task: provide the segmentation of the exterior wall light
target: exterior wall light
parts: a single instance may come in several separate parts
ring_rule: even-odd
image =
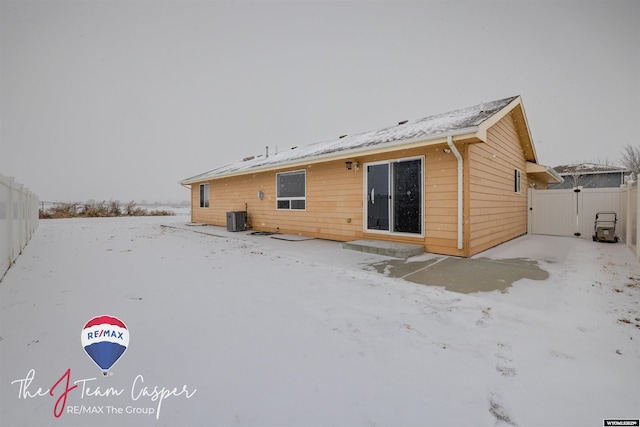
[[[357,161],[347,161],[346,160],[345,165],[346,170],[359,170],[359,162]]]

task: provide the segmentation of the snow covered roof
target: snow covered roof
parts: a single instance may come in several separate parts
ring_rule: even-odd
[[[623,167],[590,163],[582,163],[578,164],[561,165],[553,168],[561,175],[580,175],[587,174],[610,173],[625,173],[631,171]]]
[[[411,121],[404,121],[396,125],[358,134],[343,136],[339,138],[300,146],[290,150],[280,152],[274,155],[250,157],[238,162],[223,166],[181,181],[181,184],[189,184],[219,177],[240,174],[277,167],[283,167],[304,160],[322,159],[342,155],[346,156],[370,150],[374,148],[393,147],[412,142],[427,141],[444,137],[448,135],[459,135],[478,131],[480,125],[499,112],[519,97],[514,96],[494,101],[487,102],[464,108]]]

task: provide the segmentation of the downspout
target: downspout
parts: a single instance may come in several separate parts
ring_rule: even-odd
[[[463,160],[461,155],[453,143],[453,139],[450,134],[447,138],[447,144],[456,157],[458,164],[457,170],[458,174],[457,179],[457,249],[462,250],[463,248]]]

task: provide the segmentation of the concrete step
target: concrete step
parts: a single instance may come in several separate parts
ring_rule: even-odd
[[[343,243],[343,248],[346,249],[392,257],[406,259],[413,256],[419,255],[425,252],[423,245],[415,244],[410,244],[366,239],[364,240],[357,240]]]

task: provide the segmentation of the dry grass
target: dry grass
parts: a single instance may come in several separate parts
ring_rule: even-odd
[[[129,202],[125,206],[121,206],[120,202],[116,200],[103,201],[90,203],[58,203],[49,208],[39,211],[39,219],[73,218],[78,217],[82,218],[103,217],[140,216],[173,216],[175,212],[168,210],[149,210],[138,207],[134,201]]]

